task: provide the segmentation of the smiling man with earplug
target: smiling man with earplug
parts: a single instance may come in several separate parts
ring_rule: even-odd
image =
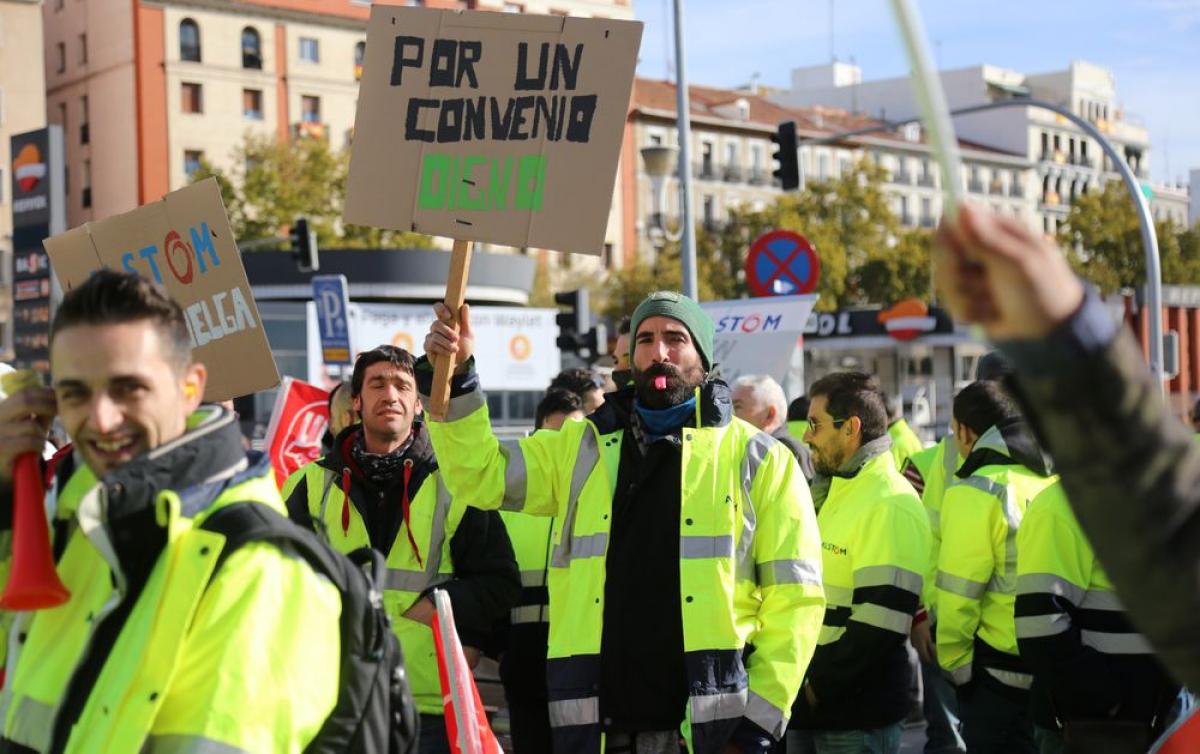
[[[429,358],[455,357],[457,364],[446,421],[430,421],[430,435],[451,494],[474,505],[555,517],[549,573],[550,634],[547,664],[548,696],[555,751],[600,751],[602,736],[607,750],[677,754],[685,736],[695,753],[765,752],[780,735],[816,644],[824,610],[820,543],[808,488],[790,453],[769,435],[734,417],[729,389],[713,372],[714,321],[695,302],[679,293],[662,291],[647,296],[631,317],[632,384],[610,395],[591,417],[518,440],[501,442],[494,435],[472,356],[474,342],[468,306],[460,311],[461,331],[450,326],[451,312],[441,304],[424,347]],[[418,385],[429,394],[433,369],[424,359],[417,366]]]
[[[102,270],[64,296],[50,331],[51,388],[29,386],[0,401],[0,511],[12,510],[14,458],[41,450],[49,421],[58,416],[75,445],[55,459],[45,510],[52,512],[53,566],[70,596],[56,608],[15,612],[3,695],[0,699],[1,750],[28,752],[301,751],[316,735],[338,700],[341,598],[336,587],[291,551],[266,541],[253,541],[222,555],[227,538],[206,526],[216,512],[243,505],[259,517],[285,512],[268,458],[244,452],[234,414],[219,405],[201,405],[208,371],[193,358],[184,313],[163,288],[131,274]]]

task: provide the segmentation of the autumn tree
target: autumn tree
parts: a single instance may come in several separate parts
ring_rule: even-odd
[[[1106,293],[1144,285],[1146,276],[1145,251],[1138,218],[1132,199],[1122,181],[1109,181],[1101,191],[1094,191],[1074,198],[1066,222],[1059,228],[1058,239],[1075,271]],[[1195,229],[1182,229],[1172,221],[1155,223],[1164,282],[1174,284],[1200,284],[1200,240]]]

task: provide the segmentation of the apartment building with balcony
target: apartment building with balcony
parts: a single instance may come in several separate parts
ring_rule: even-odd
[[[941,212],[941,180],[920,126],[890,129],[876,119],[827,106],[786,107],[761,92],[689,86],[692,134],[690,144],[696,222],[715,230],[728,221],[731,207],[763,208],[780,197],[782,190],[773,178],[775,144],[770,140],[780,122],[795,120],[801,141],[798,157],[802,181],[838,177],[860,160],[869,159],[883,167],[887,176],[883,188],[898,218],[904,226],[933,228]],[[676,123],[676,88],[672,82],[639,78],[635,82],[623,155],[621,195],[624,215],[623,246],[626,264],[638,258],[651,259],[663,240],[662,225],[669,231],[677,230],[680,212],[679,183],[674,175],[667,177],[661,203],[656,203],[654,185],[638,152],[648,146],[678,146]],[[1033,163],[1023,155],[962,140],[963,169],[962,186],[973,198],[1000,211],[1032,221],[1036,210]],[[878,132],[835,140],[831,143],[807,143],[803,140],[827,139],[841,132],[881,126]]]
[[[1118,176],[1115,165],[1092,138],[1062,115],[1037,107],[1013,106],[954,118],[957,136],[976,144],[1027,158],[1035,167],[1036,216],[1029,218],[1046,233],[1054,233],[1065,219],[1072,199]],[[986,64],[940,72],[949,108],[954,109],[1004,100],[1032,98],[1060,106],[1095,125],[1117,149],[1119,159],[1128,164],[1139,180],[1147,181],[1151,138],[1143,125],[1120,106],[1113,74],[1107,68],[1077,60],[1063,70],[1039,74],[1027,74]],[[788,106],[830,105],[865,112],[882,119],[899,120],[913,117],[918,113],[908,77],[864,81],[859,67],[841,62],[824,65],[793,69],[791,89],[776,94],[773,99]]]
[[[68,224],[72,226],[126,211],[186,185],[202,159],[235,174],[234,151],[248,133],[283,138],[327,138],[334,149],[342,149],[351,141],[371,3],[360,0],[165,0],[161,2],[110,0],[46,0],[42,10],[46,38],[44,62],[47,119],[64,127],[66,138]],[[405,4],[441,8],[633,18],[629,0],[410,0]]]

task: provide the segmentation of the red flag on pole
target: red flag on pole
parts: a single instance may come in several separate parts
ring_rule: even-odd
[[[280,489],[291,474],[302,466],[321,456],[321,441],[329,423],[327,391],[302,381],[285,376],[278,392],[265,439],[265,445],[275,472],[277,483]]]
[[[1193,754],[1200,751],[1200,711],[1193,709],[1170,727],[1150,750],[1150,754]]]
[[[437,611],[433,619],[433,628],[444,706],[447,734],[452,754],[502,754],[502,750],[488,723],[471,670],[467,662],[456,631],[450,600],[444,590],[434,590],[433,597]]]

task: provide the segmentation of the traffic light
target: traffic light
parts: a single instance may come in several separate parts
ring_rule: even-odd
[[[567,309],[556,315],[556,322],[559,328],[556,344],[562,351],[573,353],[590,362],[595,360],[607,351],[607,333],[603,324],[592,325],[589,301],[589,293],[587,289],[579,289],[555,294],[555,303]]]
[[[319,267],[318,248],[316,232],[310,229],[306,218],[301,217],[296,220],[291,229],[290,238],[293,256],[301,272],[317,271]]]
[[[772,174],[775,178],[780,179],[783,190],[792,190],[798,188],[799,182],[798,147],[795,121],[788,121],[778,124],[776,133],[769,138],[777,145],[777,149],[773,156],[774,161],[779,165]]]

